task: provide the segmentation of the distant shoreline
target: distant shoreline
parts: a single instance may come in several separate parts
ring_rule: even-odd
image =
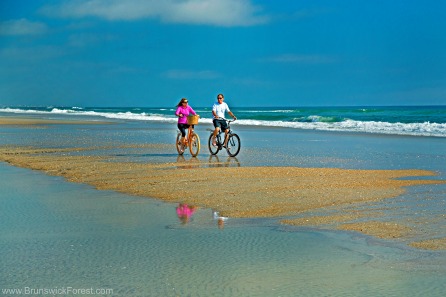
[[[112,122],[103,121],[89,120],[73,120],[67,119],[62,120],[42,119],[27,117],[4,117],[0,116],[0,125],[37,125],[60,124],[72,124],[76,125],[95,124],[111,124]]]

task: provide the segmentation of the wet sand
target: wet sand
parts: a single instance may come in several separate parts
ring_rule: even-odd
[[[405,192],[405,187],[413,186],[446,183],[444,180],[418,178],[423,177],[435,176],[434,172],[423,170],[356,170],[329,168],[265,167],[229,167],[205,168],[202,161],[196,167],[189,164],[173,163],[153,164],[128,162],[111,155],[94,154],[100,147],[53,149],[18,147],[0,147],[0,159],[13,165],[43,171],[50,175],[64,176],[69,181],[88,184],[102,190],[112,190],[129,194],[154,198],[170,202],[182,202],[219,211],[221,215],[236,218],[273,217],[292,217],[282,220],[284,224],[315,226],[331,229],[351,230],[382,238],[409,238],[414,234],[419,234],[423,230],[415,230],[399,223],[375,220],[380,214],[361,211],[364,204],[399,196]],[[410,243],[413,247],[431,249],[445,249],[446,238],[430,238],[421,242]],[[304,216],[307,212],[334,208],[338,207],[340,211],[321,216]],[[351,208],[349,213],[342,213],[342,206]],[[301,217],[293,219],[297,214]]]
[[[89,121],[81,120],[83,121],[65,120],[42,119],[35,118],[19,117],[0,117],[0,125],[44,125],[53,124],[51,125],[58,124],[73,124],[77,125],[94,124],[108,124],[111,122],[101,121],[95,121],[93,120]]]

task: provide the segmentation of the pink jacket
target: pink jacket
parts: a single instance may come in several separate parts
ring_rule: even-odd
[[[196,113],[189,105],[185,108],[181,106],[178,107],[175,113],[178,117],[179,114],[182,114],[183,116],[178,118],[178,124],[187,124],[187,116],[190,114],[196,115]]]

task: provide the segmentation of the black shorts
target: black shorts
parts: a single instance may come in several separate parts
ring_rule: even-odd
[[[225,120],[217,119],[213,119],[213,123],[215,128],[217,127],[221,128],[222,131],[226,131],[228,128],[227,121]]]
[[[185,137],[186,135],[186,128],[187,130],[190,126],[189,124],[182,124],[178,123],[177,126],[180,131],[182,135],[182,137]],[[195,126],[193,125],[191,126],[193,127]]]

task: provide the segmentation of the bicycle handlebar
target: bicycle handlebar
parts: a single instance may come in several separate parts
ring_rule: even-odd
[[[220,117],[216,119],[223,120],[224,120],[228,122],[229,123],[234,122],[238,119],[236,118],[232,120],[229,120],[225,118]]]

